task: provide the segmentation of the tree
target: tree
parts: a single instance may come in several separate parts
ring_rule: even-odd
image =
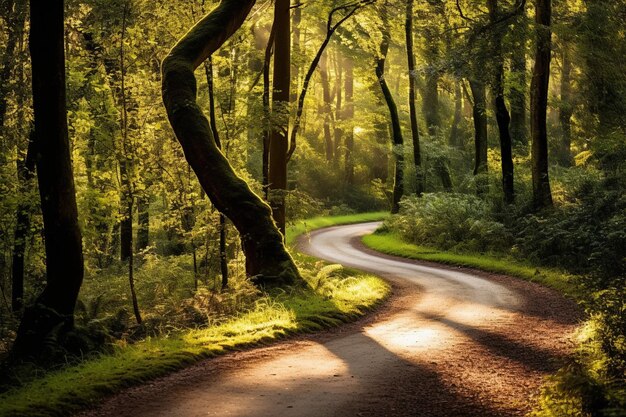
[[[538,209],[549,207],[553,205],[549,178],[547,124],[547,111],[550,73],[551,51],[551,0],[536,0],[535,7],[535,21],[537,25],[536,34],[537,39],[536,52],[531,85],[531,128],[532,146],[531,151],[532,167],[533,205]]]
[[[411,130],[413,146],[413,156],[416,174],[416,193],[419,197],[424,191],[424,179],[421,154],[419,132],[416,107],[416,78],[415,59],[413,49],[413,6],[414,0],[406,0],[406,7],[405,32],[407,51],[407,55],[409,78],[409,107]]]
[[[509,129],[511,120],[510,114],[506,104],[504,93],[504,60],[502,50],[502,33],[498,31],[496,26],[500,17],[500,13],[498,5],[498,0],[487,0],[490,24],[493,25],[492,32],[491,42],[493,66],[493,83],[492,87],[493,91],[495,111],[499,134],[501,157],[502,183],[505,203],[509,204],[513,203],[515,198],[514,187],[514,168],[512,154],[512,143],[511,134]]]
[[[380,28],[382,36],[382,40],[380,45],[379,54],[376,60],[376,75],[389,111],[392,131],[392,150],[395,162],[395,170],[391,212],[398,213],[400,208],[399,204],[404,192],[404,144],[397,107],[394,100],[385,78],[385,64],[391,38],[389,29],[388,14],[388,2],[385,1],[381,15],[382,22]]]
[[[47,280],[45,288],[34,304],[28,307],[24,314],[13,349],[13,354],[18,357],[41,356],[45,339],[55,339],[72,328],[74,309],[83,278],[83,261],[81,232],[79,227],[74,182],[71,163],[67,121],[65,77],[64,22],[64,0],[37,1],[30,0],[30,47],[32,66],[35,143],[37,154],[36,164],[44,226]]]
[[[270,207],[251,191],[246,182],[238,177],[215,143],[209,123],[196,102],[196,80],[193,71],[226,41],[242,24],[254,5],[255,0],[223,0],[219,6],[202,19],[177,43],[164,60],[162,66],[163,77],[162,82],[163,99],[168,117],[187,159],[212,203],[233,222],[240,234],[244,253],[246,257],[246,271],[257,284],[269,286],[293,283],[299,278],[299,272],[284,245],[283,238],[272,219]]]
[[[285,193],[287,189],[287,162],[289,119],[289,112],[291,59],[290,50],[291,45],[290,20],[290,0],[276,0],[275,4],[274,25],[274,61],[271,128],[269,144],[269,199],[275,221],[284,236],[286,226],[285,207]]]

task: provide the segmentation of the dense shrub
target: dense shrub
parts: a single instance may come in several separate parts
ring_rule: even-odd
[[[490,219],[491,206],[476,196],[466,194],[438,193],[436,194],[425,194],[420,198],[412,196],[403,199],[401,203],[401,212],[387,221],[386,226],[397,232],[404,238],[416,244],[435,246],[444,249],[453,249],[485,252],[497,250],[505,246],[510,237],[503,224]]]

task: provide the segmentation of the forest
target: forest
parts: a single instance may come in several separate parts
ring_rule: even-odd
[[[74,415],[128,389],[190,366],[229,360],[233,352],[249,352],[338,326],[362,326],[374,335],[362,342],[389,360],[424,364],[441,354],[417,374],[401,371],[411,389],[401,395],[380,393],[382,400],[340,415],[509,416],[626,416],[626,25],[626,0],[0,0],[0,416]],[[392,312],[409,291],[391,259],[426,268],[415,271],[413,333],[425,351],[393,350],[403,331],[378,334],[370,312]],[[442,350],[425,336],[429,325],[453,346],[460,337],[486,365],[481,371],[460,358],[464,350]],[[248,410],[235,408],[228,415],[284,415],[267,404],[251,404]],[[312,416],[339,415],[332,401]],[[461,376],[443,362],[469,367]],[[526,391],[512,393],[518,381],[528,379]],[[345,393],[369,395],[347,382]],[[363,374],[363,380],[387,377],[383,363],[380,375]],[[509,368],[504,359],[518,363],[524,371]],[[432,373],[442,387],[425,382]],[[324,360],[304,366],[323,369]],[[506,383],[490,380],[504,373]]]

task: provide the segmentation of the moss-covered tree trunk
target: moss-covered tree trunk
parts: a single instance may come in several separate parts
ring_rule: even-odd
[[[553,204],[550,186],[548,167],[547,111],[550,74],[551,52],[551,0],[536,0],[536,9],[537,39],[535,63],[533,70],[531,86],[531,129],[532,145],[531,150],[532,170],[533,202],[536,209],[549,207]]]
[[[242,246],[246,259],[246,271],[258,285],[280,285],[292,283],[299,278],[299,272],[284,245],[283,238],[272,218],[270,207],[251,191],[247,183],[238,177],[215,143],[208,121],[196,102],[197,87],[194,70],[225,42],[243,23],[254,4],[255,0],[223,0],[220,5],[199,22],[177,43],[162,63],[163,80],[162,84],[164,104],[171,124],[189,163],[198,177],[200,183],[214,205],[231,220],[241,235]]]
[[[74,309],[83,278],[82,238],[79,226],[68,134],[66,102],[64,32],[64,0],[30,0],[30,45],[32,68],[33,100],[36,150],[37,154],[36,165],[43,218],[46,259],[46,286],[33,305],[27,308],[21,322],[13,349],[13,355],[17,357],[34,357],[42,359],[43,351],[49,344],[44,341],[57,340],[66,331],[72,328]]]
[[[394,100],[385,78],[385,64],[390,42],[390,38],[389,25],[387,19],[387,12],[383,11],[382,15],[383,20],[381,28],[382,34],[382,41],[380,47],[379,56],[376,62],[376,75],[389,111],[392,131],[392,150],[395,162],[394,181],[391,212],[398,213],[400,208],[400,201],[404,192],[404,144],[397,107]]]

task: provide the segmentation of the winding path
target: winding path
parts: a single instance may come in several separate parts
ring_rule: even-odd
[[[574,305],[548,289],[507,277],[404,260],[375,253],[360,245],[360,236],[375,230],[377,222],[318,230],[300,241],[301,251],[320,258],[377,274],[389,280],[394,288],[394,295],[378,312],[359,322],[317,335],[298,338],[269,347],[234,353],[202,363],[180,372],[115,396],[98,409],[85,414],[93,416],[252,416],[256,417],[397,416],[522,416],[528,412],[545,377],[554,372],[573,347],[571,336],[579,316]]]

